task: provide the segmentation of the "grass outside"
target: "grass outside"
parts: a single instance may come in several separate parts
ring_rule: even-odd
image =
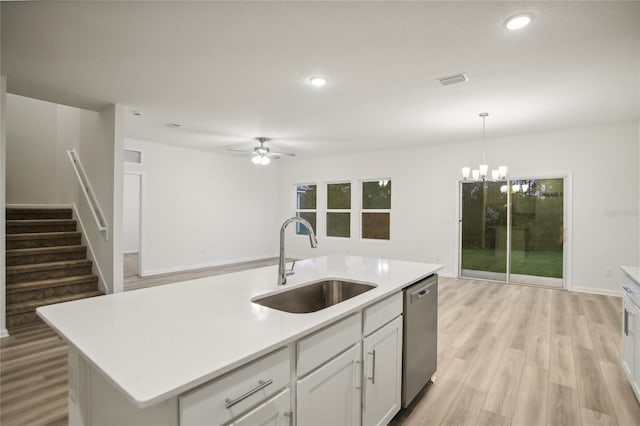
[[[527,252],[514,250],[511,256],[511,273],[517,274],[558,278],[562,278],[563,262],[563,252]],[[494,249],[463,249],[462,256],[462,269],[506,273],[506,252],[496,253]]]

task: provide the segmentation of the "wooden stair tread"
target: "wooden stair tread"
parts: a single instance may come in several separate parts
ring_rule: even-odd
[[[26,220],[20,219],[15,220],[6,220],[7,225],[29,225],[50,224],[75,224],[77,220],[71,219],[24,219]]]
[[[29,240],[33,240],[45,238],[54,238],[77,237],[81,237],[83,233],[76,231],[68,231],[64,232],[55,232],[33,233],[22,233],[10,234],[6,235],[6,241]]]
[[[53,207],[49,208],[41,207],[7,207],[6,210],[7,213],[20,213],[25,212],[48,213],[60,213],[58,212],[67,213],[72,213],[72,209],[69,207]]]
[[[77,300],[87,298],[103,295],[102,291],[94,290],[96,291],[85,292],[50,298],[12,304],[8,304],[6,307],[6,311],[7,315],[11,315],[34,311],[37,307],[53,304]]]
[[[73,252],[86,250],[86,246],[82,245],[69,245],[67,246],[61,246],[41,247],[33,248],[11,249],[6,250],[7,257],[16,256],[30,255],[50,253],[56,253]]]
[[[87,266],[92,264],[92,261],[85,259],[80,259],[76,260],[70,260],[54,262],[50,262],[24,265],[6,266],[6,274],[11,274],[25,272],[39,271],[44,270],[61,269],[73,266]]]
[[[98,283],[98,276],[94,274],[87,274],[85,275],[42,280],[10,284],[6,284],[6,290],[7,294],[33,290],[45,288],[76,284],[80,284],[93,282]]]
[[[70,208],[15,208],[11,207],[6,209],[6,219],[11,220],[17,219],[34,218],[72,218],[73,214],[73,210]]]

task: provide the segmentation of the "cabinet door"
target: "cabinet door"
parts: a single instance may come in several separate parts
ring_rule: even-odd
[[[636,306],[632,304],[629,315],[629,333],[633,338],[633,343],[635,346],[633,353],[634,361],[633,373],[631,383],[633,389],[639,401],[640,401],[640,335],[639,337],[640,329],[640,309]]]
[[[364,372],[363,421],[364,426],[387,424],[400,409],[401,401],[402,355],[402,317],[400,316],[365,339],[363,345]]]
[[[635,329],[635,315],[634,317],[635,306],[631,303],[626,296],[623,296],[623,303],[622,334],[623,344],[622,365],[630,381],[633,381],[635,374],[636,342]]]
[[[304,426],[318,426],[337,425],[341,426],[360,425],[360,413],[361,407],[360,400],[361,392],[360,388],[361,378],[360,370],[361,350],[361,345],[357,344],[307,376],[297,382],[297,425]]]
[[[270,400],[266,402],[231,424],[234,426],[290,426],[292,413],[290,408],[291,406],[290,391],[287,389]]]

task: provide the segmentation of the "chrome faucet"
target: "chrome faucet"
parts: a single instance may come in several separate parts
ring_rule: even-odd
[[[290,223],[295,222],[302,224],[307,229],[311,247],[316,249],[317,245],[317,240],[311,224],[305,219],[298,217],[293,217],[286,220],[283,224],[280,230],[279,268],[278,269],[278,285],[285,285],[287,281],[286,276],[294,274],[295,259],[290,270],[286,270],[285,263],[285,229]]]

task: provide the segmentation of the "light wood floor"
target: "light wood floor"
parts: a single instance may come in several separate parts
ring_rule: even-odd
[[[438,368],[434,383],[424,388],[419,400],[398,414],[392,423],[396,425],[529,425],[573,426],[608,425],[629,426],[640,425],[640,407],[620,365],[621,352],[621,299],[552,289],[477,281],[441,278],[439,301]]]
[[[579,426],[602,425],[632,426],[640,424],[640,409],[619,365],[621,300],[617,298],[479,281],[440,278],[438,370],[435,383],[427,386],[409,408],[401,411],[393,421],[392,425],[564,425]],[[4,426],[17,425],[66,424],[67,387],[66,346],[45,324],[21,330],[0,341],[0,423]]]
[[[198,269],[180,272],[162,274],[144,277],[137,276],[137,270],[138,254],[128,254],[124,256],[125,273],[124,276],[124,285],[125,291],[133,290],[152,286],[161,285],[228,273],[274,265],[278,264],[278,258],[268,258],[252,261],[243,262],[225,265]]]

